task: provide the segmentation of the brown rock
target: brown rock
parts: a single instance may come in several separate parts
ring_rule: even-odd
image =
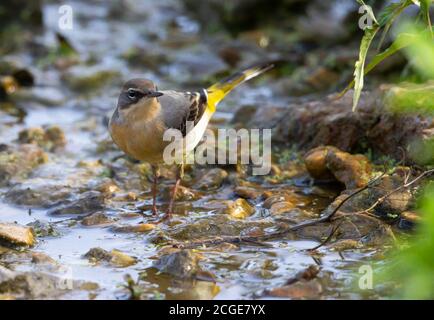
[[[362,187],[369,182],[371,171],[371,166],[368,159],[362,155],[352,155],[346,152],[341,151],[335,147],[327,146],[322,146],[311,150],[306,154],[305,159],[306,167],[311,176],[317,179],[328,179],[332,177],[345,185],[347,189],[352,189]]]
[[[35,244],[35,239],[32,228],[9,223],[0,223],[0,240],[5,241],[13,245],[27,246],[31,246]]]
[[[79,199],[73,200],[66,200],[59,206],[49,210],[48,214],[58,215],[69,214],[73,215],[94,213],[104,208],[105,199],[103,193],[96,191],[87,191],[80,195]]]
[[[37,145],[45,150],[49,151],[53,151],[58,148],[66,145],[66,139],[64,133],[61,128],[57,126],[45,127],[47,128],[37,127],[33,128],[25,129],[19,132],[18,138],[18,142],[22,144],[33,144]]]
[[[401,219],[403,219],[409,222],[413,223],[417,223],[421,221],[422,219],[418,213],[410,211],[406,211],[401,213]]]
[[[201,176],[199,178],[194,186],[195,189],[198,189],[206,191],[209,190],[218,189],[223,183],[228,176],[228,174],[225,170],[218,168],[214,168],[210,170],[208,170]]]
[[[199,263],[201,256],[192,250],[181,250],[175,252],[163,255],[156,261],[153,263],[153,267],[157,269],[162,273],[166,273],[179,278],[192,278],[196,276],[201,270]]]
[[[125,225],[117,226],[113,228],[112,229],[113,232],[128,233],[145,233],[150,231],[156,228],[156,224],[140,223],[142,224],[130,225]]]
[[[102,262],[107,262],[117,267],[127,267],[133,265],[137,262],[136,258],[130,256],[118,250],[114,249],[110,252],[105,250],[101,248],[92,248],[83,256],[91,262],[95,263]]]
[[[197,200],[199,197],[199,192],[188,188],[184,186],[180,185],[179,185],[175,196],[175,200],[178,201],[188,201]],[[170,199],[172,194],[173,186],[168,186],[164,191],[164,198],[166,199]]]
[[[109,224],[114,222],[114,220],[106,216],[104,213],[100,212],[97,212],[83,218],[81,222],[81,224],[85,226],[89,226],[104,225]]]
[[[306,168],[311,176],[316,179],[321,180],[329,180],[334,178],[333,174],[330,171],[327,166],[326,157],[328,152],[333,150],[337,150],[339,149],[329,146],[331,147],[320,147],[312,149],[305,154],[304,160]]]
[[[269,295],[275,297],[297,299],[318,299],[323,291],[321,284],[315,279],[311,281],[306,281],[304,280],[298,281],[293,284],[271,289],[268,292]]]
[[[57,266],[58,263],[52,258],[44,253],[40,252],[35,252],[31,253],[32,258],[31,262],[37,264],[41,264],[48,265]]]
[[[226,203],[226,207],[223,212],[235,218],[240,219],[244,219],[251,215],[255,212],[255,208],[250,205],[245,199],[241,198],[238,199],[234,201],[227,201]]]
[[[262,193],[261,190],[257,190],[256,188],[244,186],[238,186],[234,188],[234,193],[238,196],[245,199],[255,199],[261,196]]]
[[[278,215],[289,212],[290,211],[296,207],[297,206],[293,203],[288,201],[279,201],[281,202],[277,202],[273,203],[269,209],[271,215]]]
[[[337,180],[345,184],[346,188],[349,189],[359,188],[365,186],[369,182],[372,169],[368,159],[362,155],[352,155],[348,153],[344,152],[328,152],[326,157],[327,167],[333,174]]]
[[[48,161],[47,154],[40,148],[31,144],[23,144],[17,148],[4,145],[0,149],[0,185],[7,185],[14,176],[25,176],[35,167]]]

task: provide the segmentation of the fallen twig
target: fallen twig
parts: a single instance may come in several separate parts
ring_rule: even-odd
[[[318,249],[328,243],[337,231],[342,223],[344,221],[341,221],[338,225],[334,227],[328,237],[322,242],[318,245],[312,248],[305,250],[308,251],[314,251]]]
[[[434,173],[434,169],[429,170],[425,171],[415,178],[409,182],[408,180],[410,175],[406,175],[404,179],[404,184],[392,190],[383,196],[379,198],[368,208],[354,213],[365,213],[370,214],[370,212],[383,202],[389,197],[395,193],[409,187],[424,177],[433,173]]]
[[[173,244],[173,247],[186,249],[214,245],[218,245],[224,243],[240,244],[241,243],[258,243],[258,242],[271,240],[282,237],[291,232],[293,232],[303,228],[327,221],[332,218],[335,213],[351,198],[369,188],[386,174],[384,171],[381,175],[373,179],[366,185],[350,194],[344,199],[332,210],[328,213],[317,219],[309,220],[300,223],[292,226],[288,226],[282,230],[264,235],[254,236],[227,236],[184,243],[177,243]]]

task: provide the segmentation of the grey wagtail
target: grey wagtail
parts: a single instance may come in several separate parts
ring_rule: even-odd
[[[208,88],[194,92],[167,90],[158,91],[156,86],[151,80],[143,79],[131,79],[125,83],[119,96],[117,106],[109,122],[109,130],[112,138],[116,145],[132,158],[150,163],[153,171],[153,186],[152,190],[153,198],[152,213],[157,216],[156,198],[159,173],[159,165],[163,164],[163,152],[169,141],[163,141],[164,130],[173,129],[180,130],[185,140],[190,131],[200,139],[194,139],[194,145],[189,147],[193,149],[198,144],[205,131],[209,121],[216,109],[217,104],[233,89],[244,82],[265,72],[274,66],[269,63],[264,63],[244,70],[216,83]],[[183,167],[181,163],[177,168],[176,181],[172,191],[169,206],[163,220],[171,217],[176,192],[183,174]],[[187,121],[194,124],[193,128],[187,132]]]

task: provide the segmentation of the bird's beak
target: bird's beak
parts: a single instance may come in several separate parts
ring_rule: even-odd
[[[149,97],[158,97],[163,95],[163,93],[161,92],[156,91],[152,91],[148,94],[146,95]]]

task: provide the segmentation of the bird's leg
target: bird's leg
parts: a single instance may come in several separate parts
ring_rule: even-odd
[[[155,216],[159,213],[158,212],[156,204],[157,190],[159,174],[159,170],[158,166],[154,165],[152,165],[153,178],[152,193],[153,200],[152,207],[152,215]]]
[[[172,190],[171,197],[168,209],[163,219],[170,219],[173,213],[173,208],[176,196],[176,193],[182,177],[183,177],[184,169],[183,164],[182,164],[177,167],[176,180],[175,184]]]

